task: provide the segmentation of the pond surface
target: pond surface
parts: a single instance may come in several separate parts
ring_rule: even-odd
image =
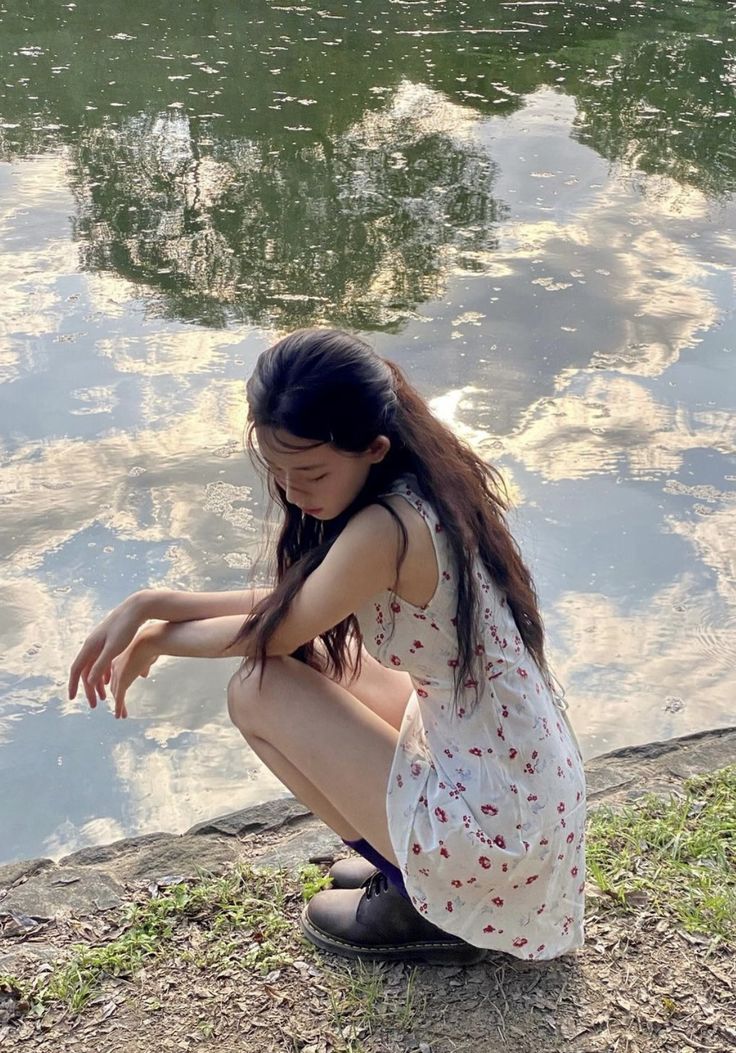
[[[242,450],[244,383],[258,353],[279,334],[309,323],[350,326],[401,365],[443,418],[502,467],[515,499],[514,528],[537,578],[555,667],[586,755],[733,723],[736,658],[736,374],[734,363],[736,116],[733,10],[722,2],[656,3],[333,0],[328,5],[216,2],[189,3],[15,0],[0,6],[0,591],[0,859],[52,855],[137,832],[186,829],[196,821],[280,794],[284,788],[245,747],[227,719],[224,690],[234,663],[170,659],[131,692],[126,723],[65,698],[67,669],[89,627],[128,593],[146,584],[198,590],[238,588],[259,574],[264,495]]]

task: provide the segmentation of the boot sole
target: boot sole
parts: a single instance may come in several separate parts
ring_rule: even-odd
[[[483,961],[487,955],[487,949],[474,947],[468,943],[447,941],[416,941],[405,944],[395,944],[370,946],[350,943],[315,927],[309,918],[305,907],[300,919],[301,928],[307,939],[321,949],[349,958],[376,961],[390,960],[399,961],[411,961],[431,965],[471,965]]]

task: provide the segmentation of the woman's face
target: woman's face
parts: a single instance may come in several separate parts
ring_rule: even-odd
[[[259,451],[273,477],[286,493],[287,502],[298,507],[306,514],[321,520],[329,520],[338,516],[354,501],[365,485],[371,466],[384,458],[390,447],[390,441],[384,436],[378,436],[365,452],[347,453],[336,449],[328,443],[317,445],[311,440],[300,439],[287,432],[265,428],[256,428],[256,438]]]

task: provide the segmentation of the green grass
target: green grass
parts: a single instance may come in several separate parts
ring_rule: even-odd
[[[682,799],[649,795],[622,809],[599,808],[590,817],[588,829],[587,862],[589,876],[622,907],[635,910],[645,898],[649,908],[662,915],[674,915],[688,932],[712,936],[715,942],[736,943],[736,766],[686,781]]]
[[[324,889],[328,889],[332,887],[332,881],[330,877],[322,872],[322,870],[315,864],[310,863],[301,868],[299,877],[302,890],[302,897],[304,901],[308,901],[318,892]]]
[[[164,890],[161,895],[130,907],[126,916],[126,932],[101,947],[75,946],[72,959],[54,971],[42,986],[33,991],[33,1001],[40,1011],[50,1002],[63,1002],[75,1011],[81,1010],[106,977],[124,977],[132,975],[148,960],[165,955],[176,936],[177,928],[183,920],[196,923],[204,936],[197,951],[181,950],[179,956],[204,968],[221,963],[237,951],[238,964],[265,973],[289,960],[284,947],[292,924],[285,918],[286,876],[281,872],[259,871],[243,866],[222,877],[179,883]]]

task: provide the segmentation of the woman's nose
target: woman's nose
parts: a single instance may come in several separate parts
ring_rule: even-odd
[[[292,480],[287,479],[286,482],[285,487],[287,499],[290,503],[298,503],[298,497],[303,496],[304,491],[297,486]]]

